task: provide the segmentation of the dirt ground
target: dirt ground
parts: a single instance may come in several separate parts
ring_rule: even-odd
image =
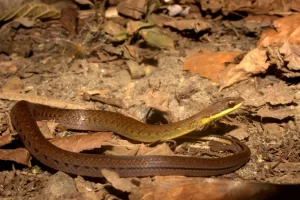
[[[300,136],[299,132],[300,124],[298,118],[300,114],[300,83],[293,78],[282,77],[276,67],[270,68],[265,74],[257,75],[220,91],[218,85],[207,79],[183,69],[184,59],[189,52],[204,49],[209,52],[249,51],[255,47],[262,29],[249,31],[240,25],[244,22],[232,23],[230,27],[222,20],[213,22],[213,26],[209,33],[209,38],[198,35],[199,40],[194,37],[183,35],[179,32],[168,30],[176,44],[175,50],[164,50],[145,48],[143,53],[150,56],[142,62],[150,66],[145,76],[133,79],[129,69],[120,55],[106,62],[99,62],[93,54],[81,58],[75,57],[70,42],[81,43],[86,35],[82,34],[76,39],[70,39],[66,36],[66,32],[56,21],[40,22],[31,28],[20,27],[16,29],[10,28],[6,34],[8,39],[3,45],[13,44],[9,46],[10,56],[5,53],[0,54],[1,63],[6,63],[6,68],[0,71],[0,84],[3,94],[9,94],[15,92],[14,98],[7,95],[2,96],[0,102],[0,134],[7,131],[12,132],[8,114],[13,105],[25,95],[32,101],[42,97],[49,101],[58,100],[67,103],[79,104],[90,108],[125,113],[144,121],[152,107],[157,107],[169,123],[181,120],[195,114],[203,108],[223,97],[234,96],[241,96],[246,100],[243,108],[205,128],[205,134],[226,134],[236,137],[250,147],[252,153],[250,161],[238,171],[216,178],[257,182],[283,184],[300,184]],[[103,179],[98,180],[79,177],[72,177],[62,173],[58,173],[42,165],[33,158],[32,163],[33,169],[12,161],[0,161],[0,199],[38,199],[42,196],[57,192],[52,183],[59,188],[60,184],[69,186],[63,194],[70,199],[87,199],[78,188],[89,188],[92,194],[103,199],[113,199],[124,198],[129,194],[115,189]],[[13,141],[1,149],[15,149],[23,147],[17,136],[13,136]],[[105,98],[98,101],[85,94],[89,91],[98,91],[98,96]],[[109,44],[101,35],[95,37],[98,43]],[[135,177],[135,182],[142,181]],[[117,43],[111,47],[118,48]]]

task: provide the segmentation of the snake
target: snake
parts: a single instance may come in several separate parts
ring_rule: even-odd
[[[239,151],[226,157],[210,158],[206,158],[194,156],[185,156],[181,155],[169,156],[152,155],[132,156],[103,155],[84,153],[77,153],[64,150],[54,145],[45,138],[38,127],[36,121],[45,120],[54,120],[62,125],[71,129],[84,130],[109,130],[130,139],[142,142],[147,142],[164,141],[179,137],[193,131],[238,109],[244,102],[243,97],[227,97],[205,108],[198,113],[186,119],[173,123],[160,125],[150,124],[146,124],[137,120],[116,112],[96,110],[66,109],[52,107],[45,105],[33,103],[23,100],[16,103],[12,108],[10,112],[10,116],[12,124],[22,141],[25,147],[30,153],[34,157],[43,164],[53,169],[65,172],[69,174],[91,177],[103,177],[102,169],[107,169],[112,170],[118,173],[120,177],[139,177],[160,175],[164,176],[169,175],[198,176],[215,176],[230,173],[235,171],[248,162],[251,153],[249,147],[236,139],[227,138],[238,147]]]

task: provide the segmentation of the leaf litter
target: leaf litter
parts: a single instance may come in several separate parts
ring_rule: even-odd
[[[117,5],[123,16],[113,22],[108,32],[96,25],[93,33],[85,37],[84,30],[78,33],[73,31],[89,20],[80,17],[87,16],[92,20],[97,18],[97,23],[102,24],[101,18],[82,14],[81,10],[77,8],[79,24],[73,23],[67,34],[59,27],[68,21],[49,23],[36,21],[23,31],[22,26],[16,29],[9,23],[0,29],[7,37],[0,37],[5,40],[12,37],[11,30],[22,30],[14,40],[16,46],[22,46],[22,41],[18,41],[22,34],[34,36],[34,42],[27,50],[33,52],[32,57],[26,58],[26,64],[22,64],[22,53],[16,57],[9,55],[18,49],[0,48],[1,52],[9,56],[1,55],[4,61],[0,61],[1,70],[0,75],[5,78],[0,80],[1,88],[9,75],[14,74],[22,79],[21,84],[12,84],[0,93],[1,110],[8,111],[12,105],[9,101],[23,99],[59,107],[98,108],[117,111],[105,102],[91,103],[92,98],[83,100],[82,91],[108,91],[118,98],[128,101],[126,108],[129,113],[140,113],[138,118],[144,122],[148,109],[154,107],[159,110],[172,113],[169,123],[196,113],[194,101],[200,109],[222,97],[240,95],[246,100],[245,107],[239,111],[235,126],[240,126],[239,133],[229,132],[245,140],[253,152],[250,162],[237,172],[222,177],[230,179],[239,179],[278,183],[299,183],[299,156],[297,152],[299,145],[299,134],[297,134],[300,96],[295,78],[299,77],[298,66],[299,55],[298,26],[298,14],[291,15],[297,8],[296,4],[283,2],[285,10],[277,4],[268,0],[263,4],[247,1],[237,4],[231,2],[226,5],[201,2],[202,11],[221,12],[225,15],[238,11],[261,15],[255,19],[261,22],[266,19],[262,13],[276,13],[277,17],[289,13],[287,17],[280,17],[264,23],[264,28],[274,24],[274,28],[264,31],[256,47],[256,41],[260,36],[260,29],[240,26],[234,23],[219,23],[215,20],[194,18],[200,14],[199,9],[193,14],[193,6],[182,15],[166,16],[167,8],[155,1],[148,5],[149,9],[144,11],[145,1],[125,1]],[[207,191],[215,191],[214,184],[231,185],[231,181],[226,180],[222,183],[214,179],[206,183],[210,179],[178,177],[156,177],[123,181],[114,172],[106,177],[115,189],[130,192],[130,198],[163,198],[170,194],[172,198],[180,198],[181,190],[187,185],[195,187],[193,191],[188,188],[184,194],[193,197],[199,194],[197,187],[208,186]],[[94,133],[89,136],[77,135],[68,148],[77,151],[99,147],[106,148],[108,144],[111,151],[105,154],[121,155],[154,154],[165,152],[172,155],[170,148],[164,143],[153,148],[146,145],[132,144],[119,138],[108,141],[101,141],[101,134]],[[214,78],[213,83],[196,75],[191,76],[182,66],[185,57],[193,49],[201,56],[196,67],[203,68],[203,64],[218,51],[224,54],[216,58],[218,64],[204,65]],[[69,52],[64,43],[51,43],[64,35],[68,35],[63,40],[68,41],[79,51],[82,59],[87,60],[83,70],[77,70],[75,74],[67,69],[80,56]],[[134,81],[130,74],[130,68],[124,64],[132,59],[139,67],[145,64],[152,67],[152,74],[137,76]],[[88,186],[89,199],[110,195],[103,184]],[[28,74],[22,70],[27,65],[38,67],[42,66],[43,70]],[[147,16],[147,22],[127,20],[126,15],[139,20],[144,12]],[[0,173],[0,180],[15,180],[13,175]],[[110,30],[119,30],[124,25],[123,34],[110,34],[116,38],[109,38]],[[50,63],[45,59],[41,61],[38,57],[47,57],[47,53],[55,55]],[[133,48],[127,50],[118,43],[123,40]],[[99,7],[90,1],[81,2],[93,9]],[[56,51],[63,47],[72,59],[66,59],[66,55]],[[54,69],[61,73],[57,73],[58,77],[45,76]],[[234,125],[222,120],[211,127],[222,125]],[[188,85],[190,92],[187,97],[179,96],[188,89],[183,85]],[[210,71],[210,66],[218,65],[222,70]],[[216,198],[216,192],[210,192],[204,197]],[[158,92],[147,93],[153,84]],[[247,188],[258,189],[256,185],[245,183]],[[254,41],[247,34],[259,36]],[[202,26],[200,22],[208,22],[210,26]],[[92,146],[86,145],[85,139],[92,142]],[[43,15],[28,15],[36,19]],[[83,180],[81,190],[88,183]],[[7,190],[9,185],[6,181],[3,187]],[[66,178],[64,174],[54,181]],[[87,198],[87,193],[83,192],[79,194]],[[100,144],[94,142],[99,136]],[[236,56],[232,56],[232,52],[238,52]],[[26,176],[16,175],[26,180]],[[38,176],[32,180],[39,181]],[[25,25],[25,21],[17,23]],[[221,60],[229,56],[229,60]],[[130,24],[135,26],[128,29]],[[111,132],[107,135],[111,139]],[[73,34],[73,38],[67,38]],[[132,182],[138,182],[132,186]],[[238,184],[242,188],[243,183]],[[49,132],[54,133],[52,128]],[[146,94],[147,98],[142,98]],[[175,184],[179,180],[179,185]]]

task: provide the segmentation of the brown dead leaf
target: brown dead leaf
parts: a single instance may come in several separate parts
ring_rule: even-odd
[[[149,44],[155,47],[157,47],[161,49],[174,49],[174,42],[172,38],[164,33],[162,30],[156,27],[153,28],[143,29],[139,31],[139,33],[144,40]]]
[[[94,3],[90,0],[75,0],[76,2],[82,5],[88,5],[92,7],[94,6]]]
[[[278,46],[285,40],[290,42],[294,44],[300,44],[299,32],[300,30],[300,14],[299,13],[293,15],[275,20],[274,20],[273,24],[275,28],[276,29],[269,29],[263,32],[259,41],[258,42],[257,47],[264,47],[272,45],[274,46]]]
[[[141,144],[139,151],[138,150],[137,155],[174,155],[173,151],[170,148],[166,143],[165,143],[158,145],[154,147],[149,147],[143,144]]]
[[[275,28],[264,31],[257,45],[259,47],[267,47],[265,46],[279,47],[279,54],[283,57],[281,58],[277,58],[287,62],[287,68],[290,70],[299,70],[300,68],[300,30],[300,14],[298,13],[293,15],[275,20],[274,20],[273,24]]]
[[[169,26],[182,31],[183,30],[193,30],[197,33],[201,31],[206,30],[212,28],[212,25],[208,22],[204,20],[200,19],[180,19],[182,20],[177,20],[167,21],[163,23],[164,25]]]
[[[11,9],[7,11],[1,16],[0,17],[0,21],[6,21],[19,17],[26,17],[32,19],[56,19],[60,17],[60,11],[55,7],[44,3],[36,2],[30,2],[25,4],[14,7]]]
[[[143,97],[143,99],[145,103],[146,106],[149,107],[156,109],[160,111],[165,112],[169,111],[168,107],[169,99],[169,94],[161,91],[155,90],[149,90]]]
[[[236,199],[272,199],[272,197],[279,197],[279,199],[293,199],[293,195],[297,195],[298,189],[292,185],[283,187],[279,185],[275,185],[263,183],[253,183],[242,181],[225,180],[220,179],[195,177],[169,176],[157,176],[153,178],[146,178],[140,179],[140,183],[139,187],[132,190],[129,199],[132,200],[150,200],[154,199],[158,200],[169,199],[198,199],[213,200]],[[285,187],[286,191],[281,190]],[[290,194],[287,194],[288,190]]]
[[[266,87],[260,88],[257,90],[248,90],[244,91],[243,96],[246,100],[245,104],[248,106],[259,107],[263,106],[267,103],[271,105],[277,106],[278,105],[283,105],[293,103],[295,98],[295,93],[293,89],[287,85],[282,81],[279,82],[271,84]]]
[[[105,33],[113,37],[109,37],[110,40],[115,41],[121,41],[126,40],[128,36],[127,32],[125,28],[119,24],[112,21],[107,21],[103,26],[103,31],[104,29]]]
[[[25,17],[20,17],[16,19],[15,18],[14,22],[17,22],[24,26],[28,28],[33,27],[35,25],[35,21],[34,19],[30,19]]]
[[[249,0],[245,0],[243,1],[201,1],[201,9],[204,11],[210,10],[211,13],[220,12],[220,9],[226,15],[233,12],[237,12],[241,11],[246,12],[249,14],[264,14],[279,13],[280,15],[281,11],[283,14],[288,11],[297,10],[298,7],[299,9],[299,3],[297,0],[293,1],[287,1],[265,0],[261,0],[253,1]]]
[[[142,28],[152,27],[153,25],[153,24],[145,22],[136,21],[132,21],[132,20],[128,22],[127,25],[127,33],[130,35],[132,35]]]
[[[256,113],[256,114],[262,118],[271,118],[275,119],[282,120],[286,118],[291,117],[295,115],[295,109],[292,105],[292,107],[284,107],[279,109],[275,109],[275,110],[270,108],[264,107],[259,109]]]
[[[120,178],[120,177],[116,172],[106,169],[102,169],[101,171],[103,175],[106,179],[108,181],[112,184],[113,187],[124,192],[130,192],[135,188],[137,188],[137,186],[132,183],[131,180],[132,179],[124,178]]]
[[[127,60],[126,63],[129,69],[131,76],[132,79],[136,79],[141,78],[144,76],[145,76],[145,72],[143,67],[139,65],[136,61],[132,60]]]
[[[218,76],[221,70],[223,70],[225,66],[225,63],[232,62],[233,62],[235,57],[245,52],[215,52],[213,53],[199,53],[191,56],[185,59],[184,64],[184,70],[188,70],[195,74],[196,73],[197,73],[201,76],[209,79],[215,82],[219,81],[218,80]]]
[[[68,137],[51,139],[50,142],[58,147],[68,151],[75,152],[79,152],[83,150],[90,150],[96,148],[100,148],[103,142],[104,141],[113,139],[112,138],[112,133],[110,132],[103,132],[101,133],[95,133],[80,135],[73,135]]]
[[[77,20],[78,14],[76,9],[71,7],[67,7],[62,9],[61,14],[60,22],[64,28],[68,31],[70,36],[75,36],[77,33]]]
[[[14,136],[18,133],[14,132],[15,133],[9,133],[9,129],[7,129],[6,133],[3,133],[0,137],[0,147],[4,146],[5,145],[9,144],[14,140]]]
[[[220,89],[221,90],[234,84],[247,79],[254,74],[264,73],[268,68],[270,64],[267,61],[267,57],[266,50],[260,50],[256,48],[247,53],[246,55],[241,62],[237,65],[232,65],[226,68],[220,73],[219,80],[221,86]]]
[[[285,83],[286,82],[281,81],[275,84],[269,85],[268,86],[261,89],[259,93],[263,93],[263,98],[264,100],[272,105],[282,105],[289,104],[294,102],[294,98],[295,94],[294,90]]]
[[[53,121],[37,121],[37,124],[40,130],[44,136],[44,137],[48,139],[53,138],[54,138],[54,133],[56,128],[58,124]]]
[[[117,11],[123,15],[130,17],[134,19],[141,19],[142,15],[144,15],[146,11],[145,8],[146,8],[147,0],[138,0],[140,1],[132,0],[124,0],[119,3],[117,7]]]
[[[110,147],[110,150],[105,151],[105,154],[110,155],[118,155],[135,156],[138,151],[140,147],[140,144],[133,144],[129,142],[126,140],[109,140],[111,141],[106,141],[102,143],[102,146],[105,146]]]
[[[281,55],[285,55],[283,58],[284,61],[288,62],[287,67],[290,70],[300,70],[300,43],[294,44],[292,42],[284,41],[283,45],[279,48],[279,51]],[[299,28],[295,34],[299,39],[300,35],[300,25]]]
[[[31,157],[31,156],[27,149],[23,148],[19,148],[15,149],[12,149],[14,150],[8,149],[0,149],[0,160],[7,160],[14,161],[18,163],[23,164],[29,167],[31,167],[31,161],[30,163]]]

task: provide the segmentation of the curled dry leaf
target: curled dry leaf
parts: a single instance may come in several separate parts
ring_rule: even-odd
[[[293,15],[275,20],[273,22],[274,29],[269,29],[263,32],[260,39],[257,44],[257,47],[262,47],[271,46],[269,45],[277,46],[281,44],[284,40],[290,41],[296,44],[300,43],[299,35],[300,27],[300,14],[297,14]]]
[[[11,9],[6,12],[1,16],[0,17],[0,21],[6,21],[19,17],[25,17],[33,19],[56,19],[60,17],[60,10],[59,10],[55,7],[47,4],[36,2],[30,2]]]
[[[300,14],[298,13],[293,15],[275,20],[274,20],[273,24],[275,28],[264,31],[257,45],[259,47],[264,47],[268,46],[279,47],[279,51],[281,55],[283,55],[282,59],[288,63],[287,68],[291,70],[300,70]]]
[[[189,57],[185,59],[184,64],[184,70],[188,70],[195,74],[196,73],[203,77],[207,78],[213,81],[213,82],[217,82],[218,80],[218,76],[221,70],[223,70],[225,66],[225,63],[229,63],[234,62],[234,58],[245,52],[215,52],[213,53],[198,53]]]
[[[103,142],[104,141],[113,139],[112,138],[112,133],[110,132],[104,132],[100,133],[95,133],[80,135],[73,135],[68,137],[60,138],[56,138],[49,141],[60,148],[73,152],[79,152],[85,150],[90,150],[96,148],[100,148]]]
[[[27,149],[23,148],[18,148],[16,149],[11,150],[9,149],[0,149],[0,160],[7,160],[14,161],[18,163],[23,164],[29,167],[31,167],[31,161],[30,163],[31,157],[31,156]]]
[[[163,23],[164,25],[173,27],[174,28],[180,30],[193,30],[197,33],[204,30],[210,29],[212,26],[210,23],[204,20],[198,19],[184,19],[180,20],[177,20],[167,21]]]
[[[221,85],[220,90],[221,90],[226,87],[228,87],[234,84],[247,79],[254,74],[265,73],[268,68],[270,64],[267,61],[267,57],[266,50],[261,50],[256,48],[247,53],[246,55],[241,62],[237,65],[231,65],[223,70],[220,75],[219,77],[220,85]]]
[[[137,188],[137,186],[132,183],[130,179],[124,178],[120,178],[120,177],[116,172],[106,169],[102,169],[101,171],[104,177],[111,183],[113,187],[124,192],[130,192],[135,188]]]

